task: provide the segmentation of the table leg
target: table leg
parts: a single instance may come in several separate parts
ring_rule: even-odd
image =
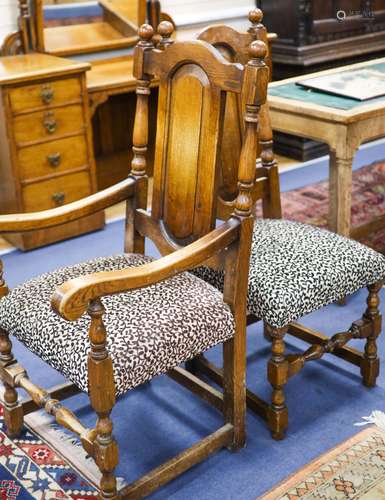
[[[350,236],[351,212],[352,170],[353,157],[354,159],[355,149],[347,151],[345,150],[343,156],[338,150],[330,152],[329,181],[329,229],[341,235]]]

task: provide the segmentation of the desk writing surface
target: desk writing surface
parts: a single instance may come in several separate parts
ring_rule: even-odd
[[[279,88],[287,85],[289,89],[293,89],[293,85],[298,81],[303,80],[302,76],[279,81],[269,84],[268,99],[273,121],[277,123],[278,115],[286,114],[310,117],[322,121],[334,122],[346,125],[352,123],[379,116],[383,117],[385,113],[385,98],[381,97],[363,102],[358,102],[358,105],[343,109],[340,107],[332,107],[330,103],[334,96],[325,93],[324,99],[329,102],[322,103],[314,102],[308,97],[302,100],[296,96],[287,97],[280,93]],[[385,65],[385,58],[381,58],[374,61],[373,60],[306,75],[306,78],[309,78],[327,75],[355,69],[365,68],[375,65]],[[301,95],[306,94],[314,94],[306,91],[299,88]],[[336,100],[345,99],[335,96]]]
[[[136,80],[133,76],[133,60],[132,56],[124,56],[119,58],[108,60],[93,61],[91,69],[87,74],[87,88],[90,93],[103,91],[107,91],[122,88],[122,91],[126,91],[135,90]]]
[[[137,82],[133,74],[133,58],[130,54],[119,58],[107,60],[98,60],[90,62],[92,65],[91,69],[87,74],[87,88],[89,93],[92,94],[104,92],[111,95],[120,93],[133,92],[135,91]],[[158,79],[153,79],[151,83],[152,87],[157,86],[158,83]]]
[[[309,89],[299,86],[294,82],[284,83],[268,90],[270,95],[312,103],[327,107],[345,110],[350,110],[357,107],[369,104],[381,103],[385,104],[385,96],[382,96],[364,101],[360,101],[351,98],[335,95],[320,91]],[[385,63],[374,63],[367,66],[367,68],[374,69],[383,73],[385,73]],[[346,68],[341,67],[339,73],[346,72]],[[313,77],[310,75],[306,77],[307,81]],[[301,82],[302,79],[296,80]]]
[[[128,44],[134,45],[137,39],[136,33],[134,29],[131,37],[123,36],[120,32],[107,22],[97,22],[93,23],[72,25],[66,25],[44,28],[45,50],[50,53],[61,56],[68,56],[75,55],[79,53],[86,53],[100,50],[113,49],[124,47]]]

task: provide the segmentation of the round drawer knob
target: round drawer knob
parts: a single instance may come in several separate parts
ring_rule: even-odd
[[[65,198],[65,193],[61,192],[57,192],[52,195],[52,200],[59,206],[64,204]]]
[[[49,154],[47,157],[49,164],[53,167],[57,167],[60,165],[61,161],[61,155],[58,151],[57,153]]]
[[[49,85],[43,85],[42,88],[40,95],[43,103],[48,105],[49,104],[51,103],[54,97],[54,92],[51,86]]]

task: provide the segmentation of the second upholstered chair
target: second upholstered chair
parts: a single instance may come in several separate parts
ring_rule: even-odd
[[[267,403],[251,392],[247,392],[248,405],[266,420],[275,439],[282,439],[288,424],[288,412],[284,390],[288,380],[301,370],[307,362],[319,359],[326,353],[331,353],[359,367],[366,386],[371,387],[375,385],[379,370],[376,340],[381,331],[381,319],[378,294],[385,279],[385,257],[363,245],[325,230],[308,225],[279,219],[281,215],[277,166],[272,155],[272,132],[268,117],[268,104],[261,111],[260,132],[262,165],[257,165],[254,191],[255,199],[262,193],[264,200],[264,219],[256,219],[253,231],[248,290],[248,324],[261,320],[265,323],[265,334],[271,341],[271,355],[267,369],[267,377],[272,387],[271,403]],[[368,287],[369,295],[363,316],[342,332],[329,338],[321,333],[294,323],[301,317],[357,291],[363,287]],[[240,33],[227,26],[211,26],[198,37],[214,45],[231,60],[246,63],[246,47],[256,38],[266,40],[266,31],[261,23],[262,13],[258,9],[250,14],[252,25],[248,33]],[[223,181],[236,176],[236,169],[231,157],[222,155],[222,172],[218,216],[225,219],[228,214],[226,209],[237,195],[235,184]],[[202,356],[189,364],[190,370],[204,372],[220,384],[224,373]],[[311,347],[303,353],[289,355],[285,353],[285,336],[289,333],[309,343]],[[223,290],[223,274],[204,267],[193,272],[219,289]],[[352,339],[365,339],[365,347],[363,353],[345,345]],[[232,132],[236,144],[239,134],[233,126]],[[244,104],[239,100],[238,113],[242,111]],[[229,144],[232,140],[228,131],[226,140]]]
[[[137,99],[132,168],[129,178],[119,184],[85,199],[47,212],[0,216],[0,232],[18,232],[48,227],[80,218],[127,199],[125,254],[97,259],[42,275],[9,292],[0,272],[0,375],[5,388],[3,403],[7,433],[16,437],[21,431],[24,414],[42,408],[60,424],[76,434],[101,471],[99,497],[103,499],[141,498],[223,446],[236,450],[245,444],[245,327],[248,267],[253,219],[251,215],[259,109],[266,97],[268,70],[262,60],[267,50],[263,42],[253,42],[249,48],[250,61],[246,67],[226,61],[213,47],[202,41],[169,44],[173,26],[166,21],[158,27],[161,38],[158,48],[154,48],[152,27],[144,24],[139,31],[140,39],[134,54],[134,74],[137,79]],[[165,372],[224,412],[224,425],[186,451],[119,491],[114,472],[118,462],[118,446],[113,436],[113,423],[110,415],[117,397]],[[245,105],[244,143],[239,160],[239,193],[233,203],[233,216],[216,228],[216,215],[219,139],[222,128],[225,92],[242,93]],[[12,354],[12,336],[65,376],[69,383],[60,388],[45,390],[33,383]],[[225,388],[222,394],[178,366],[219,343],[224,346]],[[146,163],[150,87],[153,79],[160,81],[152,211],[146,210],[147,192]],[[88,429],[58,401],[78,391],[87,391],[98,421],[94,429]],[[209,284],[185,271],[204,264],[225,272],[224,295]],[[144,237],[152,239],[164,257],[157,260],[144,256]],[[26,403],[18,400],[18,388],[24,389],[33,400]]]

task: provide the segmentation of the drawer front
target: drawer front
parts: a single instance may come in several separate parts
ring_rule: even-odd
[[[11,107],[14,113],[30,110],[41,107],[55,106],[76,100],[80,100],[81,90],[80,80],[76,77],[71,79],[66,79],[19,87],[9,91]]]
[[[83,135],[58,140],[20,149],[18,153],[19,176],[21,180],[35,178],[45,176],[78,168],[88,164],[87,148],[86,137]]]
[[[75,133],[84,130],[83,109],[79,104],[62,108],[58,108],[40,112],[33,113],[25,115],[21,115],[14,118],[14,129],[15,139],[17,143],[26,143],[36,141],[50,139],[62,136],[69,133]]]
[[[85,197],[91,194],[91,184],[88,171],[59,177],[48,180],[31,184],[23,188],[24,212],[34,212],[57,207]]]

